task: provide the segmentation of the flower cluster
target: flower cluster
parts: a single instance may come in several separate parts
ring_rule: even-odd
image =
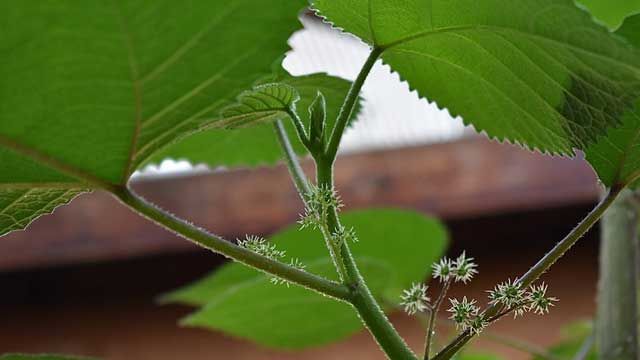
[[[476,300],[468,300],[465,295],[461,301],[454,298],[450,300],[451,306],[447,311],[451,313],[450,319],[454,321],[457,327],[463,331],[469,331],[474,334],[479,334],[488,324],[481,313],[479,315],[480,309],[476,304]]]
[[[244,240],[238,239],[237,241],[238,245],[259,254],[274,260],[276,260],[284,257],[287,251],[278,250],[275,244],[269,242],[265,239],[257,236],[253,236],[247,235]]]
[[[554,297],[546,297],[547,285],[543,283],[537,286],[534,285],[529,288],[528,297],[529,298],[528,311],[532,311],[536,314],[543,315],[549,312],[550,307],[555,305],[553,303],[558,301],[558,299]]]
[[[526,312],[531,311],[540,315],[548,313],[550,308],[559,299],[552,297],[546,297],[547,285],[543,283],[538,286],[534,285],[525,290],[520,284],[509,279],[510,280],[497,285],[494,289],[489,291],[489,303],[492,305],[502,305],[509,311],[513,311],[514,317],[521,316]]]
[[[438,279],[442,282],[448,281],[451,279],[460,282],[466,283],[472,280],[474,276],[478,273],[477,265],[473,260],[475,259],[467,257],[464,251],[457,259],[453,260],[446,258],[441,259],[440,261],[432,265],[433,273],[434,278]]]
[[[352,227],[347,228],[341,225],[335,232],[331,234],[333,242],[339,246],[344,242],[351,242],[355,243],[359,241],[359,240],[355,231]]]
[[[306,196],[305,212],[304,213],[299,221],[301,228],[311,227],[320,229],[326,223],[326,219],[329,209],[334,208],[338,211],[343,205],[341,200],[334,189],[326,186],[311,186],[310,192]]]
[[[403,291],[403,295],[401,297],[401,305],[404,306],[404,309],[407,314],[412,315],[418,312],[423,312],[429,308],[429,304],[430,300],[427,295],[427,291],[428,287],[421,283],[414,283],[410,288]]]

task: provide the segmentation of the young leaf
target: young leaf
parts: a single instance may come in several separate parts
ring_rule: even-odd
[[[640,93],[640,58],[638,53],[614,37],[604,28],[595,24],[586,12],[578,8],[569,0],[404,0],[398,1],[376,0],[315,0],[314,7],[334,25],[354,34],[382,51],[382,59],[421,95],[435,101],[455,115],[462,115],[465,121],[494,138],[523,144],[529,148],[557,154],[572,154],[572,148],[584,149],[610,127],[619,124],[619,118]]]
[[[286,40],[300,25],[296,16],[306,1],[276,0],[256,11],[256,2],[244,0],[217,1],[193,0],[186,6],[180,2],[166,2],[149,5],[147,1],[134,0],[123,2],[64,2],[36,3],[32,2],[0,3],[0,28],[4,29],[0,42],[0,163],[0,194],[10,188],[36,188],[46,192],[61,188],[76,190],[90,188],[108,188],[125,183],[135,168],[158,149],[206,124],[220,104],[230,104],[240,92],[271,73],[273,64],[287,49]],[[20,214],[24,219],[46,212],[48,206],[65,203],[66,199],[31,207],[32,215]]]
[[[212,128],[235,129],[252,126],[258,123],[272,121],[287,117],[289,112],[295,110],[295,104],[299,99],[299,95],[295,89],[289,85],[277,83],[260,85],[251,90],[243,92],[238,99],[238,103],[230,106],[222,110],[219,118],[210,123],[206,128]]]
[[[640,182],[636,180],[640,177],[640,96],[635,103],[635,107],[626,111],[622,117],[622,126],[608,131],[607,136],[601,139],[586,150],[586,158],[595,170],[601,180],[607,187],[628,185],[634,188],[638,186]],[[625,38],[636,47],[640,48],[640,15],[635,15],[626,19],[623,25],[616,33]]]
[[[273,285],[265,275],[237,264],[230,263],[199,281],[163,297],[162,301],[183,303],[204,307],[185,319],[184,324],[220,330],[270,346],[288,348],[297,348],[323,344],[341,339],[361,329],[363,325],[348,305],[336,302],[297,286]],[[366,210],[343,214],[346,226],[353,226],[361,240],[351,246],[355,256],[362,265],[361,270],[375,297],[394,301],[399,298],[400,292],[414,282],[423,280],[430,270],[430,264],[440,257],[444,250],[446,241],[446,232],[439,222],[415,213],[396,210]],[[273,236],[271,240],[290,257],[299,259],[310,271],[336,280],[335,270],[329,258],[323,241],[315,230],[292,227]],[[255,316],[256,312],[261,314],[258,322]]]
[[[229,131],[218,129],[209,130],[197,133],[169,146],[153,157],[151,161],[156,163],[166,158],[187,159],[194,163],[205,163],[211,166],[252,166],[264,164],[272,164],[282,158],[282,151],[273,133],[273,127],[267,124],[257,124],[256,126]],[[270,78],[269,82],[277,82],[289,85],[296,89],[300,95],[300,99],[297,103],[296,107],[303,123],[308,128],[310,123],[309,114],[307,110],[320,90],[325,97],[326,101],[326,127],[331,129],[338,114],[340,106],[350,87],[349,81],[320,73],[297,77],[287,75],[277,78]],[[299,140],[291,121],[283,121],[295,151],[299,154],[306,154],[306,149]]]

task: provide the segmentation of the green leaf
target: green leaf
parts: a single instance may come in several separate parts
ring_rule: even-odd
[[[5,354],[0,356],[0,360],[89,360],[92,358],[62,355],[42,354]]]
[[[640,183],[637,179],[640,175],[640,96],[635,103],[635,107],[625,112],[622,117],[622,126],[608,131],[607,136],[601,139],[586,150],[586,158],[597,173],[600,179],[607,187],[628,185],[635,189]],[[636,15],[627,19],[623,25],[616,33],[625,38],[631,43],[640,48],[640,15]]]
[[[496,355],[491,354],[477,353],[463,353],[458,355],[457,355],[452,359],[455,360],[501,360],[502,358]]]
[[[324,344],[344,338],[362,329],[362,324],[353,311],[347,304],[337,302],[297,286],[272,285],[266,275],[231,262],[197,282],[164,296],[162,301],[204,306],[200,310],[183,320],[183,324],[219,330],[269,346],[285,348],[299,348]],[[396,210],[367,210],[347,213],[343,216],[345,226],[353,226],[361,240],[351,246],[354,254],[362,267],[362,273],[375,296],[390,302],[397,301],[402,289],[407,288],[412,282],[424,280],[430,270],[430,264],[442,255],[446,242],[446,232],[439,222],[416,213]],[[279,248],[287,251],[287,256],[299,259],[310,271],[332,279],[337,279],[323,241],[317,232],[309,229],[299,230],[295,227],[291,227],[270,238]]]
[[[579,321],[565,326],[563,329],[563,333],[562,340],[555,345],[552,346],[549,350],[550,353],[557,356],[562,359],[574,359],[575,357],[581,349],[587,339],[593,333],[593,324],[589,321]],[[597,355],[593,346],[585,359],[586,360],[597,360]],[[534,360],[544,360],[542,357],[534,357]]]
[[[47,214],[52,213],[58,206],[66,204],[83,191],[82,190],[74,189],[36,188],[28,189],[14,189],[0,190],[0,234],[6,234],[12,231],[24,229],[33,221],[38,217]]]
[[[4,29],[0,42],[0,137],[0,193],[10,188],[35,188],[47,193],[62,188],[77,192],[81,189],[124,185],[135,169],[157,150],[205,125],[220,108],[233,102],[242,91],[271,73],[273,65],[288,49],[286,39],[300,26],[297,16],[306,1],[276,0],[256,11],[256,2],[249,0],[212,1],[194,0],[187,5],[181,2],[132,0],[123,2],[68,1],[0,3],[0,28]],[[45,212],[47,208],[33,208],[33,216]]]
[[[519,143],[529,148],[557,154],[572,154],[574,148],[583,149],[604,133],[606,129],[620,123],[620,116],[640,94],[640,54],[593,22],[586,12],[578,8],[569,0],[347,0],[343,1],[315,0],[314,5],[327,20],[382,50],[382,59],[422,96],[435,101],[454,115],[461,115],[467,123],[497,139]]]
[[[585,6],[593,14],[595,18],[607,25],[610,29],[615,29],[619,27],[627,16],[640,12],[640,0],[578,0],[577,2]]]
[[[243,92],[238,99],[238,103],[229,106],[221,111],[220,117],[210,123],[207,127],[212,128],[235,129],[252,126],[258,123],[277,120],[288,116],[288,111],[295,109],[295,104],[299,99],[299,95],[295,89],[289,85],[277,83],[260,85],[251,90]]]
[[[236,129],[232,131],[216,129],[200,132],[170,146],[153,157],[152,162],[159,162],[165,158],[187,159],[193,163],[203,163],[213,166],[252,166],[268,164],[273,164],[282,158],[282,151],[273,132],[273,127],[267,124],[261,124],[248,128]],[[301,96],[296,107],[304,124],[308,129],[310,123],[309,114],[306,109],[311,105],[319,90],[325,96],[327,107],[326,117],[327,121],[326,128],[331,129],[336,119],[342,102],[349,90],[351,83],[346,80],[319,73],[310,75],[295,77],[287,75],[276,78],[270,78],[269,82],[274,81],[289,85],[296,89]],[[285,121],[284,123],[295,151],[299,154],[306,154],[306,150],[299,140],[291,121]]]

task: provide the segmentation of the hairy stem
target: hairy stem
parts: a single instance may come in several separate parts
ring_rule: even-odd
[[[445,298],[452,281],[450,276],[444,283],[439,295],[431,310],[428,322],[427,331],[425,342],[424,360],[430,359],[431,355],[431,350],[433,339],[435,335],[435,328],[437,320],[437,316],[442,303]]]
[[[351,117],[363,85],[367,77],[373,66],[382,52],[382,49],[377,48],[373,48],[350,89],[341,108],[334,127],[332,131],[326,151],[327,158],[334,160],[343,134],[348,121]]]
[[[325,221],[326,225],[322,232],[334,262],[344,283],[351,290],[351,297],[350,301],[371,333],[387,356],[392,359],[417,359],[390,322],[368,288],[360,273],[346,240],[339,243],[335,242],[332,235],[339,232],[342,228],[337,213],[337,209],[329,207]],[[382,50],[374,48],[362,68],[357,78],[353,83],[344,101],[326,147],[321,149],[305,144],[313,156],[316,163],[316,172],[317,186],[333,190],[333,165],[341,139],[347,123],[352,114],[361,89],[370,71]],[[286,148],[284,152],[288,164],[295,164],[297,160]],[[304,136],[303,132],[298,128],[299,136]],[[296,166],[290,165],[290,169]]]
[[[305,197],[310,191],[308,182],[305,174],[297,160],[297,156],[294,151],[291,144],[285,129],[281,121],[277,120],[274,124],[274,128],[276,136],[285,155],[285,160],[291,176],[298,191],[304,201],[306,200]]]
[[[610,190],[606,195],[590,213],[561,241],[548,253],[525,273],[517,282],[524,288],[528,287],[535,281],[545,272],[575,244],[602,216],[611,205],[623,189],[619,186]],[[469,331],[465,331],[457,337],[446,347],[435,356],[433,360],[447,360],[452,358],[474,336]],[[488,319],[497,319],[496,315],[499,315],[500,307],[495,305],[486,309],[483,314]]]
[[[346,241],[341,243],[337,250],[339,254],[338,258],[342,261],[346,271],[345,285],[352,290],[352,304],[365,324],[387,356],[391,359],[416,359],[415,355],[397,332],[371,293],[359,271],[358,267]],[[317,167],[317,181],[319,186],[333,187],[333,161],[328,162],[318,162]],[[341,227],[336,209],[331,208],[327,218],[328,227],[334,232]]]
[[[134,211],[170,231],[200,246],[266,273],[273,275],[315,291],[347,302],[351,301],[351,294],[349,289],[343,285],[260,255],[243,247],[238,246],[174,216],[151,204],[124,187],[113,193],[119,200]]]

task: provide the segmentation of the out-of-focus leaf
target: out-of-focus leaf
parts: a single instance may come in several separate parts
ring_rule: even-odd
[[[298,348],[323,344],[341,339],[361,329],[362,325],[352,308],[297,286],[273,285],[265,275],[237,264],[228,264],[199,281],[164,296],[162,301],[184,303],[204,307],[183,320],[183,324],[219,330],[269,346],[287,348]],[[362,272],[376,297],[396,301],[402,290],[413,282],[422,280],[429,273],[431,263],[442,255],[446,242],[446,232],[439,222],[411,212],[395,210],[366,210],[343,214],[345,226],[353,226],[361,240],[351,246],[356,258],[362,265]],[[310,271],[332,279],[337,278],[323,241],[317,232],[309,229],[302,230],[292,227],[274,235],[271,239],[279,248],[287,251],[287,256],[299,259]]]

